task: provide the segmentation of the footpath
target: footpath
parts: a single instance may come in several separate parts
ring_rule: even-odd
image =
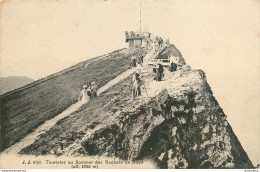
[[[73,104],[67,109],[58,115],[51,119],[46,121],[35,130],[20,141],[4,151],[3,154],[6,153],[18,154],[22,149],[32,144],[39,136],[43,134],[47,131],[51,129],[57,122],[74,112],[80,108],[83,104],[84,103],[78,102],[74,104]],[[132,68],[122,73],[102,87],[97,91],[98,96],[99,95],[111,87],[127,77],[137,70],[135,69],[137,68]]]

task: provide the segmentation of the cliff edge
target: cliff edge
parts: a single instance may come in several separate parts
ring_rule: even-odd
[[[94,154],[119,157],[123,159],[141,160],[146,159],[150,159],[157,163],[158,167],[163,168],[252,168],[253,166],[247,155],[240,144],[226,118],[225,114],[213,96],[210,88],[206,81],[205,73],[200,70],[192,70],[187,67],[185,67],[174,73],[167,73],[165,77],[165,81],[159,82],[153,81],[150,72],[144,73],[144,79],[147,81],[145,86],[147,94],[142,97],[131,102],[125,102],[124,108],[120,109],[114,113],[116,121],[109,126],[99,129],[90,135],[81,145],[78,149],[73,150],[73,154],[96,155]]]
[[[103,93],[94,100],[81,107],[78,111],[72,114],[68,117],[60,121],[52,128],[44,134],[39,137],[35,142],[21,151],[20,154],[46,155],[50,154],[76,156],[96,156],[119,157],[120,159],[141,160],[152,160],[160,168],[253,168],[252,164],[229,124],[223,111],[215,99],[206,79],[205,73],[200,70],[193,70],[187,65],[181,67],[175,72],[170,72],[165,69],[165,74],[163,79],[160,83],[154,80],[154,75],[151,68],[145,67],[141,68],[141,73],[143,82],[142,95],[133,99],[131,97],[131,83],[132,75],[123,80]]]

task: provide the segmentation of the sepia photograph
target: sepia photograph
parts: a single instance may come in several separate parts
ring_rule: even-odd
[[[154,169],[253,169],[257,172],[260,167],[260,15],[260,0],[255,0],[0,0],[0,169]]]

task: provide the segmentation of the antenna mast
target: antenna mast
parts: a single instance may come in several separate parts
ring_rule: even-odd
[[[140,1],[140,33],[141,31],[141,0]]]

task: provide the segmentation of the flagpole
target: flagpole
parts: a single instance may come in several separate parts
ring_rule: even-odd
[[[141,31],[141,0],[140,1],[140,33]]]

